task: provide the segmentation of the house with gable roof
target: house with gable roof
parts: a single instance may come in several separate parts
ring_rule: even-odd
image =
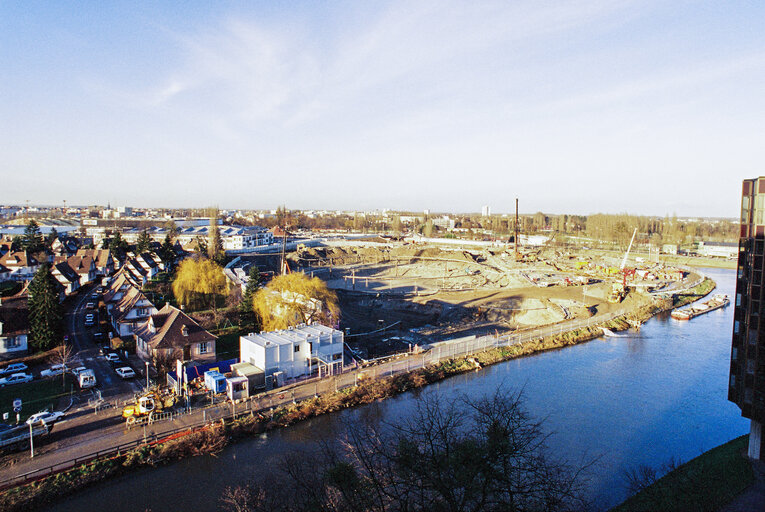
[[[69,296],[81,287],[81,277],[65,260],[52,265],[51,269],[51,273],[58,282],[63,287],[64,295]]]
[[[157,309],[139,289],[131,285],[121,294],[119,299],[113,300],[107,303],[107,308],[111,321],[112,326],[117,333],[119,337],[128,336],[132,335],[137,328],[148,320],[150,316],[156,313]]]
[[[216,337],[204,329],[195,321],[181,310],[167,304],[160,311],[156,312],[142,325],[135,331],[137,355],[147,361],[154,359],[178,359],[183,361],[212,362],[216,360]]]
[[[66,261],[69,265],[80,277],[81,285],[86,285],[95,280],[96,276],[96,268],[94,260],[91,256],[86,254],[87,255],[77,255],[69,257]]]
[[[28,351],[28,338],[29,328],[27,295],[4,298],[0,298],[0,359],[9,359],[25,355]]]
[[[11,251],[0,257],[0,264],[10,270],[12,279],[31,279],[41,264],[36,258],[26,251]]]

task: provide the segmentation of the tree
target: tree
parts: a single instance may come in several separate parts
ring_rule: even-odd
[[[222,263],[225,257],[225,253],[224,253],[217,222],[218,220],[218,208],[210,208],[210,225],[207,248],[207,254],[209,259],[217,263]]]
[[[375,512],[398,511],[422,512],[495,511],[571,511],[585,508],[583,473],[586,467],[574,467],[548,456],[542,426],[524,411],[521,393],[508,393],[501,389],[487,397],[440,398],[434,394],[421,394],[417,400],[415,411],[408,417],[388,423],[346,422],[344,440],[324,447],[323,453],[292,453],[287,456],[281,469],[284,475],[272,475],[259,485],[227,489],[222,499],[228,510],[247,511],[363,511]]]
[[[29,298],[30,345],[37,351],[47,350],[55,346],[61,338],[62,328],[62,312],[58,297],[57,287],[58,283],[51,273],[50,265],[44,262],[35,274],[28,288]]]
[[[201,237],[197,237],[195,241],[196,245],[194,250],[196,254],[202,257],[207,257],[208,247],[207,241]]]
[[[206,305],[215,311],[217,310],[217,298],[225,294],[227,287],[226,279],[221,267],[214,262],[203,258],[186,258],[179,266],[171,288],[177,300],[184,305]]]
[[[108,247],[119,259],[123,259],[127,252],[129,248],[129,244],[121,237],[121,233],[117,230],[112,237],[109,242]]]
[[[164,239],[159,251],[159,255],[163,262],[168,266],[174,262],[176,255],[173,243],[172,242],[169,232]]]
[[[139,235],[136,242],[136,253],[140,254],[148,251],[151,245],[152,239],[147,230],[144,229]]]
[[[250,268],[248,274],[248,280],[244,294],[239,305],[240,319],[240,324],[252,326],[253,331],[260,330],[258,325],[257,318],[253,310],[253,298],[260,285],[261,277],[257,265],[253,264]]]
[[[45,245],[47,248],[51,248],[53,244],[56,240],[58,237],[58,233],[54,226],[50,232],[45,239]]]
[[[71,369],[74,358],[74,352],[72,346],[63,341],[60,345],[55,348],[53,359],[54,364],[60,364],[66,369]],[[65,387],[66,383],[66,370],[62,374],[62,386]]]
[[[35,220],[30,220],[25,229],[24,233],[21,237],[20,244],[22,250],[32,253],[38,252],[44,249],[44,241],[39,227]]]
[[[326,284],[318,278],[311,278],[301,273],[294,273],[277,276],[255,294],[252,300],[253,310],[260,321],[262,329],[270,331],[285,328],[303,323],[311,323],[316,322],[328,325],[335,325],[339,322],[340,311],[336,294],[327,288]]]

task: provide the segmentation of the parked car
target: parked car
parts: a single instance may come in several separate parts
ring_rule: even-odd
[[[115,363],[120,362],[120,358],[119,355],[113,352],[112,352],[105,354],[105,359],[111,363]]]
[[[87,308],[85,309],[91,310],[95,309],[96,306],[94,302],[88,302],[85,307]]]
[[[107,345],[101,345],[99,349],[99,354],[103,356],[105,356],[111,352],[111,347]]]
[[[7,375],[20,372],[25,372],[28,368],[25,363],[13,363],[0,370],[0,375]]]
[[[8,385],[28,382],[32,381],[34,377],[32,375],[25,373],[15,373],[11,375],[0,379],[0,387]]]
[[[94,314],[90,313],[86,315],[85,320],[85,326],[90,326],[94,325],[95,321],[95,317]]]
[[[100,297],[100,293],[96,292],[93,292],[90,297],[93,299],[99,299]]]
[[[89,388],[95,386],[97,382],[94,372],[90,369],[83,370],[78,376],[78,381],[80,388],[84,389]]]
[[[51,425],[58,421],[64,417],[64,413],[57,411],[51,412],[47,411],[43,411],[32,415],[25,421],[29,425],[41,422],[47,425]]]
[[[41,371],[39,375],[43,378],[53,377],[54,376],[63,374],[66,370],[66,367],[62,364],[56,364],[47,369]]]
[[[94,333],[93,338],[94,343],[98,344],[99,345],[103,342],[104,336],[103,332],[98,332]]]
[[[116,373],[123,379],[127,379],[134,378],[136,375],[134,371],[131,367],[120,367],[115,369]]]

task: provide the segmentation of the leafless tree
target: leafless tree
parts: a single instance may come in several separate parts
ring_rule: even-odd
[[[507,393],[501,390],[491,396],[447,401],[426,393],[419,399],[414,414],[405,419],[391,423],[371,424],[354,423],[346,425],[346,433],[341,442],[325,445],[320,455],[296,453],[286,457],[279,486],[270,481],[230,491],[224,504],[229,510],[246,511],[286,510],[339,512],[512,511],[573,511],[587,508],[583,495],[585,466],[575,467],[547,455],[546,438],[539,423],[523,410],[521,393]]]
[[[72,346],[65,342],[62,342],[59,346],[55,348],[52,358],[52,362],[55,364],[59,364],[63,366],[62,377],[62,387],[65,387],[66,381],[66,370],[71,368],[73,360],[74,360],[73,355],[74,354]]]

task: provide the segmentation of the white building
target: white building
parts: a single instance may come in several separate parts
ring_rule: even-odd
[[[336,374],[342,371],[344,339],[343,332],[318,324],[308,325],[302,324],[296,327],[278,331],[255,333],[240,337],[240,362],[248,362],[263,371],[267,377],[281,371],[284,378],[293,378],[316,373],[320,376]]]
[[[490,206],[486,205],[485,205],[482,207],[481,214],[483,217],[488,217],[491,215],[491,211]]]

